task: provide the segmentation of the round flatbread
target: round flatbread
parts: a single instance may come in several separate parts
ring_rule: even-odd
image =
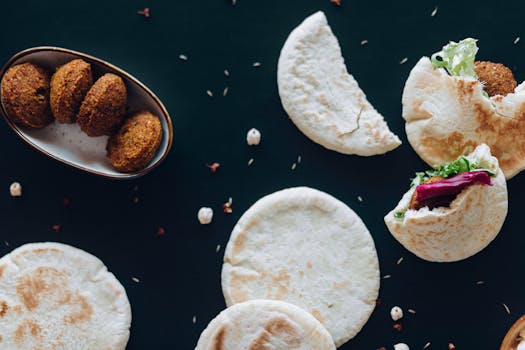
[[[504,96],[498,95],[488,98],[484,96],[482,83],[472,77],[450,76],[443,68],[435,69],[428,57],[422,57],[412,70],[406,82],[402,97],[403,117],[406,122],[406,131],[409,142],[421,158],[432,167],[451,161],[462,155],[472,152],[477,145],[484,143],[490,147],[492,154],[498,158],[500,167],[508,180],[525,168],[525,83],[520,84],[513,93]]]
[[[278,64],[278,86],[282,104],[291,119],[300,130],[313,141],[329,149],[345,154],[352,154],[367,156],[386,153],[402,144],[398,137],[391,132],[383,118],[367,100],[365,95],[353,77],[347,71],[338,41],[332,32],[323,12],[317,12],[304,20],[289,36],[282,49]]]
[[[298,187],[284,190],[271,194],[257,201],[241,218],[233,230],[225,252],[222,274],[222,287],[227,305],[255,299],[270,299],[287,301],[308,311],[325,326],[338,346],[355,336],[367,321],[375,306],[379,287],[379,270],[377,254],[372,237],[361,219],[346,204],[323,192],[305,187]]]
[[[407,249],[424,260],[438,262],[450,262],[465,259],[477,253],[486,247],[498,234],[504,222],[508,207],[506,182],[503,174],[498,165],[498,160],[490,154],[490,148],[483,143],[475,149],[467,158],[482,167],[493,171],[496,175],[491,178],[493,186],[474,184],[463,190],[451,203],[449,207],[440,207],[430,210],[427,206],[418,210],[407,209],[416,186],[412,187],[403,197],[396,207],[385,216],[384,220],[391,234]],[[404,218],[398,218],[394,216],[398,212],[404,212]]]
[[[255,300],[234,305],[221,312],[208,326],[201,335],[195,350],[259,350],[263,349],[282,350],[336,350],[335,346],[328,331],[311,314],[296,306],[282,301],[262,300]]]
[[[25,245],[0,258],[0,348],[13,350],[42,349],[67,350],[93,349],[118,350],[125,349],[128,340],[131,320],[131,308],[124,288],[99,259],[82,250],[58,243],[36,243]]]

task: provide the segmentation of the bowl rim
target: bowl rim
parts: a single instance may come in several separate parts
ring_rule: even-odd
[[[101,65],[113,72],[123,76],[137,85],[148,95],[151,97],[161,110],[167,126],[167,136],[163,127],[163,137],[168,137],[168,143],[160,158],[156,161],[143,169],[135,172],[114,174],[110,174],[84,166],[73,163],[33,144],[32,142],[27,139],[21,127],[15,124],[8,116],[4,106],[3,101],[0,101],[0,111],[4,119],[9,126],[17,135],[22,140],[32,148],[49,157],[59,162],[67,165],[73,168],[105,178],[111,179],[124,180],[136,179],[145,175],[158,167],[166,158],[172,146],[173,140],[173,130],[171,118],[168,111],[160,99],[146,86],[136,78],[124,70],[106,61],[91,55],[65,48],[53,46],[36,46],[18,52],[9,58],[0,71],[0,84],[6,72],[16,61],[25,56],[38,52],[47,51],[64,53],[73,55],[78,57]]]
[[[500,350],[514,350],[509,347],[510,346],[516,338],[520,332],[521,330],[525,329],[525,315],[522,315],[521,317],[517,319],[508,331],[505,336],[500,346]]]

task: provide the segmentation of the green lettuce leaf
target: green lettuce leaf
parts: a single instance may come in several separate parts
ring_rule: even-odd
[[[471,161],[467,157],[462,156],[457,159],[453,162],[447,163],[436,169],[429,170],[424,172],[416,172],[415,177],[411,179],[411,187],[416,186],[426,181],[432,177],[437,176],[445,178],[451,177],[459,174],[464,172],[473,171],[485,171],[491,176],[496,175],[491,171],[484,168],[480,168],[477,164]]]
[[[477,40],[472,38],[468,38],[458,42],[451,42],[443,47],[442,51],[435,53],[431,56],[431,61],[435,68],[445,68],[451,76],[469,76],[477,78],[474,64],[476,55],[478,51]]]

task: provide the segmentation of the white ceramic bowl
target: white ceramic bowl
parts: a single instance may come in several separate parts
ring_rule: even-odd
[[[8,69],[14,65],[26,62],[30,62],[47,69],[51,74],[58,67],[74,59],[80,58],[91,64],[94,80],[106,73],[113,73],[121,77],[126,84],[128,95],[128,111],[148,110],[160,118],[163,132],[163,138],[156,155],[150,163],[143,170],[127,173],[119,172],[113,168],[106,158],[106,150],[107,136],[95,137],[89,137],[81,131],[77,124],[60,124],[56,121],[42,129],[25,129],[12,122],[6,112],[2,102],[1,111],[7,123],[23,141],[42,153],[72,167],[97,175],[114,179],[128,179],[135,178],[145,175],[159,165],[166,157],[171,147],[173,135],[171,120],[167,110],[157,96],[137,79],[123,70],[109,63],[95,57],[67,49],[56,47],[35,47],[19,52],[9,59],[0,72],[0,81]]]

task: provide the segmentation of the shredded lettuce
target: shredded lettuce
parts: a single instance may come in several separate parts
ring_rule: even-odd
[[[478,51],[477,40],[472,38],[468,38],[458,42],[451,41],[443,47],[442,51],[435,53],[431,56],[431,61],[435,68],[445,68],[451,76],[469,76],[477,78],[474,64],[476,55]]]
[[[424,172],[416,172],[415,177],[411,179],[411,187],[416,186],[426,181],[432,177],[437,176],[447,178],[466,172],[473,171],[482,171],[486,172],[491,176],[496,175],[491,171],[481,167],[467,158],[462,156],[452,162],[447,163],[440,167],[436,169],[429,170]]]

